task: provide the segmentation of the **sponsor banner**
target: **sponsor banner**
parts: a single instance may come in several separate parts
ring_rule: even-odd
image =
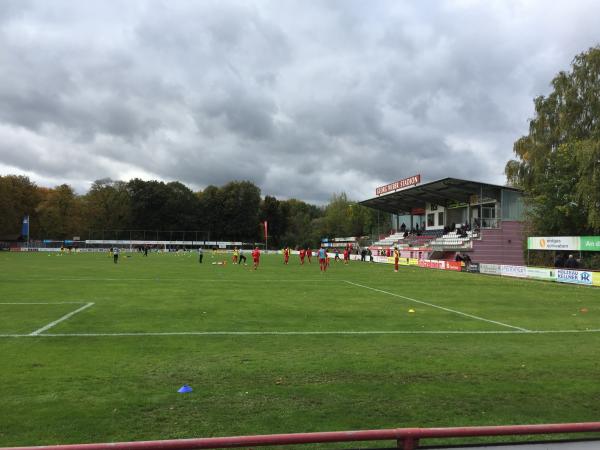
[[[454,261],[446,261],[445,264],[445,270],[462,271],[463,264],[462,262]]]
[[[561,251],[580,250],[581,247],[580,242],[580,237],[568,236],[562,236],[558,237],[528,237],[528,249],[533,250],[557,250]]]
[[[472,273],[479,273],[480,271],[480,264],[478,263],[471,263],[467,266],[466,267],[466,271]]]
[[[526,274],[527,272],[527,278],[543,280],[554,281],[556,280],[556,269],[541,268],[531,267],[527,267]]]
[[[524,266],[501,265],[501,275],[504,276],[524,278],[528,277],[527,276],[527,268]]]
[[[600,286],[600,272],[594,272],[592,276],[592,284],[596,286]]]
[[[373,255],[373,261],[377,263],[386,263],[388,262],[388,258],[384,256]]]
[[[570,283],[588,285],[592,285],[592,272],[582,271],[563,269],[556,269],[556,281],[566,283]]]
[[[581,246],[580,250],[585,251],[600,251],[600,236],[584,236],[580,238],[581,242]]]
[[[496,264],[489,264],[481,263],[480,266],[480,273],[494,275],[501,275],[501,266]]]
[[[233,242],[225,241],[227,242],[205,241],[167,241],[145,240],[86,240],[85,243],[99,245],[105,244],[112,245],[203,245],[214,246],[218,245],[235,246],[242,246],[243,242]],[[68,243],[73,241],[64,241]]]
[[[413,176],[382,186],[376,188],[376,195],[378,196],[386,193],[418,184],[421,180],[420,174]]]
[[[399,260],[399,264],[405,266],[418,266],[419,262],[419,260],[415,258],[404,257],[400,257]]]
[[[445,267],[445,261],[433,260],[419,260],[418,262],[418,266],[420,267],[438,269],[444,269]]]

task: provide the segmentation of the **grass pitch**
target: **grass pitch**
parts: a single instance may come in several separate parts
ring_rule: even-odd
[[[263,257],[258,272],[249,266],[215,265],[209,253],[199,265],[196,254],[134,254],[115,265],[107,254],[0,254],[0,446],[116,441],[420,426],[447,426],[596,421],[600,412],[600,289],[406,267],[394,274],[391,266],[356,262],[334,264],[326,274],[321,274],[315,260],[301,267],[296,257],[285,267],[280,256]],[[185,383],[193,386],[193,394],[178,394],[176,390]]]

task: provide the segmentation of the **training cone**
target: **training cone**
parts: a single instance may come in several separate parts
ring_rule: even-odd
[[[415,313],[415,310],[413,309],[409,309],[408,312],[411,313]]]
[[[181,393],[189,393],[193,391],[193,389],[189,386],[186,384],[185,384],[176,392]]]

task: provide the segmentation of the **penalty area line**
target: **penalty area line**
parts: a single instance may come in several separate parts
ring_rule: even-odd
[[[69,313],[50,323],[41,328],[38,329],[29,334],[29,336],[38,336],[45,331],[70,318],[76,314],[94,305],[94,303],[90,302],[79,308]]]
[[[424,305],[442,310],[474,319],[510,328],[524,332],[532,332],[532,330],[507,324],[502,322],[496,321],[467,313],[433,304],[394,293],[353,282],[344,280],[345,283],[371,290],[388,295],[404,299],[416,303]]]

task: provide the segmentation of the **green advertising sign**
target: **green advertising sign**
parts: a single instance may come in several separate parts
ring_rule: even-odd
[[[582,238],[581,236],[580,249],[583,251],[600,251],[600,236],[583,236]]]

